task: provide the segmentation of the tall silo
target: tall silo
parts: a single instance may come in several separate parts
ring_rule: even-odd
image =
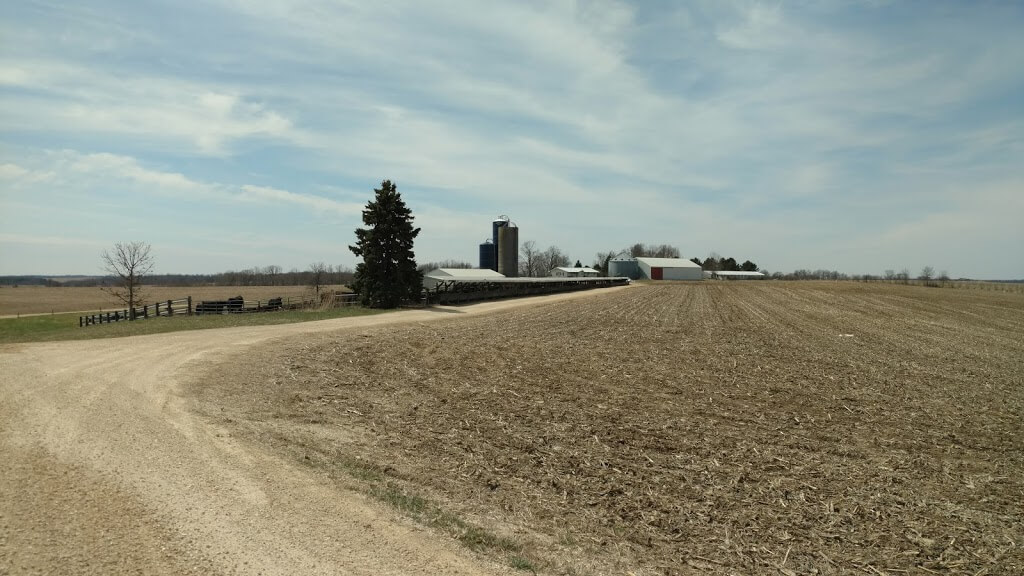
[[[497,270],[497,246],[489,239],[479,245],[479,269],[486,269]]]
[[[497,258],[498,262],[498,272],[507,277],[518,277],[518,227],[513,223],[506,221],[505,225],[498,228]]]
[[[510,221],[509,216],[501,215],[492,222],[492,241],[494,253],[493,265],[489,268],[500,272],[499,267],[500,258],[499,255],[500,246],[499,237],[499,230],[509,225]]]

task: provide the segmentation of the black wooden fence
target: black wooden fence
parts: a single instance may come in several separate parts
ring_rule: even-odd
[[[336,292],[322,295],[320,300],[311,296],[299,297],[278,297],[267,300],[247,301],[240,296],[216,301],[202,301],[194,305],[191,296],[176,300],[169,300],[127,309],[88,315],[79,317],[79,327],[116,322],[183,315],[252,313],[316,308],[350,306],[358,304],[358,295]]]
[[[80,316],[79,321],[80,327],[99,324],[150,318],[151,317],[183,315],[191,315],[193,311],[192,296],[180,299],[163,301],[133,308],[84,316]]]

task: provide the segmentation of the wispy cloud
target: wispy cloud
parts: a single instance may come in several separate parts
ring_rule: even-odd
[[[242,192],[234,197],[244,201],[268,202],[280,204],[294,204],[308,208],[318,213],[331,212],[347,216],[353,216],[361,214],[363,204],[340,202],[332,199],[306,194],[301,194],[268,187],[245,185],[241,187]]]
[[[576,258],[637,241],[678,243],[686,254],[728,253],[778,269],[827,267],[878,273],[881,251],[871,239],[885,238],[887,258],[947,267],[956,275],[1023,275],[921,239],[961,215],[964,251],[991,254],[994,243],[1020,240],[1012,231],[1002,235],[978,232],[985,210],[963,199],[980,189],[1003,195],[1017,172],[1024,134],[1017,101],[1024,86],[1024,13],[1014,4],[791,2],[725,1],[684,3],[592,1],[490,3],[485,10],[469,0],[439,4],[220,0],[198,6],[99,2],[84,6],[13,5],[0,27],[7,48],[0,57],[0,121],[4,144],[37,160],[3,158],[4,203],[25,207],[32,178],[44,178],[65,203],[93,197],[83,211],[130,196],[237,204],[247,217],[201,215],[196,205],[167,230],[222,226],[246,238],[253,221],[284,241],[296,231],[333,222],[343,247],[373,186],[386,177],[396,181],[425,228],[416,251],[425,259],[471,258],[491,216],[506,212],[519,221],[523,238],[560,244]]]
[[[231,156],[233,144],[246,139],[280,140],[300,145],[305,137],[288,119],[253,96],[246,97],[234,86],[202,84],[182,79],[153,77],[135,73],[127,75],[47,59],[15,62],[0,58],[0,81],[9,89],[0,101],[7,110],[17,110],[18,114],[7,114],[4,121],[8,130],[58,133],[67,131],[84,134],[142,138],[151,146],[163,148],[186,145],[184,150],[203,155]]]

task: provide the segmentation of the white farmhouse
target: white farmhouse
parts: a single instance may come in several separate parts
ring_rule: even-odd
[[[554,277],[597,277],[601,274],[597,270],[589,267],[555,267],[549,272],[549,276]]]

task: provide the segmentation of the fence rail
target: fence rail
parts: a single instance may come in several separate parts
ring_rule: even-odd
[[[184,315],[259,313],[272,311],[351,306],[358,304],[358,294],[334,292],[324,294],[319,298],[311,296],[289,297],[279,297],[266,300],[248,301],[240,296],[223,300],[198,302],[194,306],[192,297],[163,301],[127,309],[80,316],[79,321],[80,327],[125,321]]]
[[[78,317],[80,327],[92,325],[149,318],[153,317],[183,315],[189,315],[193,313],[192,296],[180,299],[163,301],[122,310],[83,316]]]

